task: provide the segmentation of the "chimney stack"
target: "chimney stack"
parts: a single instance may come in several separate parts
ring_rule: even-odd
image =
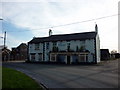
[[[52,30],[50,28],[49,30],[49,36],[53,35],[52,34]]]
[[[95,30],[98,34],[98,27],[96,23],[95,28]]]

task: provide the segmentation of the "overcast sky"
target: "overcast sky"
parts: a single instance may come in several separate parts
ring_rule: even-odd
[[[49,27],[50,28],[51,28],[53,32],[53,34],[63,34],[76,33],[94,31],[95,29],[95,23],[99,24],[98,25],[98,30],[100,38],[100,44],[101,48],[110,49],[110,51],[114,49],[118,51],[118,16],[115,14],[118,14],[118,1],[120,0],[58,0],[9,0],[3,0],[0,4],[0,14],[0,18],[3,18],[3,20],[0,20],[0,28],[1,26],[0,36],[3,36],[3,32],[6,31],[7,33],[7,39],[6,43],[9,49],[12,47],[16,47],[17,46],[21,43],[26,43],[31,40],[34,36],[37,37],[43,37],[48,36]],[[3,40],[4,39],[0,38],[0,44],[3,44]],[[105,17],[107,16],[111,16],[106,18],[98,19],[97,18]],[[60,25],[65,25],[67,26],[54,27],[54,26],[58,26]],[[76,23],[76,22],[81,22],[83,21],[88,21],[87,22],[80,23]],[[93,19],[95,20],[89,21],[86,20],[90,20]],[[70,23],[75,23],[77,24],[72,24]],[[72,25],[67,25],[65,24],[70,24]],[[116,15],[114,16],[111,15]]]

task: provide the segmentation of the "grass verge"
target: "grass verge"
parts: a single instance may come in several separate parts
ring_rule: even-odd
[[[38,89],[43,90],[41,86],[40,88],[40,85],[33,80],[33,79],[22,73],[18,71],[8,68],[2,67],[2,87],[3,89],[10,88],[16,88],[20,89],[18,88],[26,89],[30,89],[37,90],[35,89],[40,90]]]

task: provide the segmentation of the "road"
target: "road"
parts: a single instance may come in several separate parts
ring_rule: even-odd
[[[111,61],[105,62],[101,64],[97,65],[57,65],[49,64],[51,65],[45,64],[28,63],[22,62],[4,62],[1,64],[5,67],[8,67],[13,68],[26,74],[34,79],[40,84],[42,83],[45,87],[50,88],[118,88],[118,61],[120,61],[120,60],[113,60]],[[28,82],[29,84],[29,81]]]

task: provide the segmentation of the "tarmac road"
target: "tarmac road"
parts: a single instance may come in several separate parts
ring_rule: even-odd
[[[120,61],[120,60],[113,60],[111,61],[105,62],[101,64],[97,65],[55,65],[49,64],[51,65],[45,64],[28,63],[22,62],[3,62],[2,64],[3,66],[13,68],[22,72],[26,74],[34,79],[40,84],[42,83],[45,87],[50,88],[118,88],[118,61]],[[29,84],[29,81],[28,82]]]

